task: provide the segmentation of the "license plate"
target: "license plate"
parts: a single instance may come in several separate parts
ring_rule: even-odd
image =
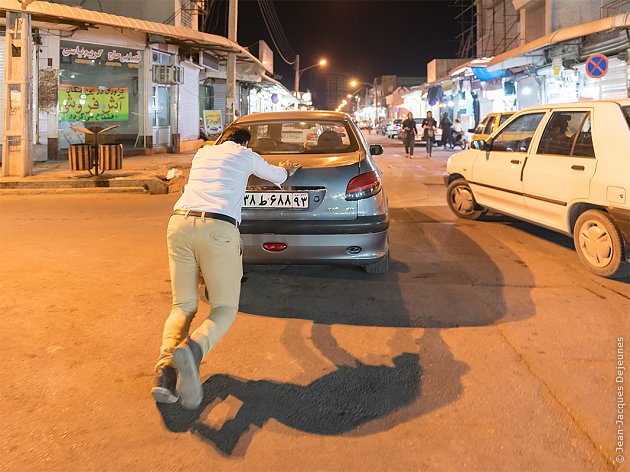
[[[308,209],[308,202],[309,200],[308,193],[304,192],[247,192],[244,198],[243,208],[283,208],[304,209]]]

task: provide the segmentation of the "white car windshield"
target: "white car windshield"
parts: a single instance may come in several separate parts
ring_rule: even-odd
[[[250,146],[256,153],[270,155],[277,154],[338,154],[358,151],[359,145],[357,140],[348,123],[340,121],[325,121],[303,120],[301,121],[266,121],[237,124],[237,126],[248,129],[251,134]],[[218,145],[224,141],[223,135],[217,142]]]
[[[623,106],[622,109],[623,113],[628,124],[629,129],[630,127],[630,106]]]

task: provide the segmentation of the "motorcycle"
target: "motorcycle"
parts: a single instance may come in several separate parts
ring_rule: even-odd
[[[459,146],[462,150],[466,149],[468,145],[468,142],[463,132],[453,132],[453,139],[451,148],[454,150],[455,146]]]

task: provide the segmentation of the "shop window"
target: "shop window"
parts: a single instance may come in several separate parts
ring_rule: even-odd
[[[520,116],[506,126],[495,138],[492,142],[492,151],[513,152],[528,152],[533,136],[545,113],[532,113]]]
[[[71,144],[93,141],[93,137],[76,131],[71,127],[78,126],[87,128],[117,126],[99,137],[100,143],[121,143],[127,148],[137,147],[142,141],[143,125],[145,116],[143,106],[145,92],[142,80],[145,61],[144,51],[105,45],[61,40],[59,50],[60,69],[58,76],[59,83],[57,92],[59,129],[59,149],[64,150]]]
[[[590,136],[590,121],[588,112],[584,111],[577,112],[554,112],[546,126],[538,149],[537,154],[545,154],[565,156],[578,155],[593,155],[592,142]]]

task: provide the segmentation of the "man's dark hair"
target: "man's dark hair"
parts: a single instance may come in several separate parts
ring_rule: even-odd
[[[251,134],[246,128],[234,126],[227,129],[220,142],[231,141],[243,145],[251,139]]]

